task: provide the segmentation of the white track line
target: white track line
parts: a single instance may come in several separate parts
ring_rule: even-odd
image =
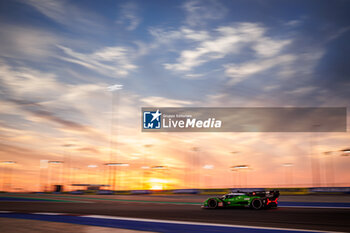
[[[212,223],[197,222],[185,221],[163,220],[153,219],[138,218],[118,217],[114,216],[98,215],[85,215],[80,217],[95,218],[108,219],[123,220],[136,221],[149,222],[162,223],[179,224],[192,225],[209,226],[230,227],[236,228],[257,229],[278,230],[290,231],[311,232],[321,232],[328,233],[333,232],[335,231],[330,231],[310,230],[295,229],[289,228],[285,228],[265,227],[254,226],[242,225],[218,224]]]
[[[34,212],[29,214],[34,214],[49,215],[67,215],[64,213],[58,213],[44,212]]]
[[[289,208],[316,208],[331,209],[350,209],[350,207],[328,207],[324,206],[326,207],[320,206],[285,206],[283,205],[279,206],[281,205],[277,206],[282,208],[286,207]]]
[[[275,230],[289,231],[306,232],[314,232],[329,233],[334,232],[336,231],[332,231],[310,230],[299,229],[289,228],[267,227],[254,226],[244,225],[219,224],[211,223],[200,222],[182,221],[169,220],[151,219],[139,218],[119,217],[115,216],[99,215],[80,215],[77,217],[94,218],[104,219],[119,220],[133,221],[146,222],[160,223],[179,224],[190,225],[207,226],[211,226],[235,228],[256,229]],[[58,213],[40,212],[36,212],[34,213],[26,213],[29,214],[54,215],[64,215],[69,216],[65,213]],[[0,213],[16,213],[18,212],[12,211],[0,211]]]

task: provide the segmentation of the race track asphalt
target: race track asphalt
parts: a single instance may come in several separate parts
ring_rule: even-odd
[[[21,213],[46,212],[65,213],[80,215],[103,215],[125,217],[155,219],[198,222],[228,224],[285,228],[333,231],[350,232],[350,208],[307,208],[301,207],[297,208],[291,207],[280,207],[276,209],[262,210],[257,211],[246,208],[232,209],[214,209],[216,210],[201,209],[199,205],[188,201],[186,198],[186,203],[178,201],[182,198],[176,198],[177,203],[131,201],[113,200],[107,197],[96,199],[92,198],[90,199],[75,197],[68,199],[78,202],[64,202],[42,201],[11,201],[5,200],[0,202],[0,211],[13,211]],[[160,199],[162,198],[152,197],[153,199]]]

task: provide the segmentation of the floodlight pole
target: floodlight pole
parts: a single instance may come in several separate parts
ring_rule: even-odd
[[[51,168],[50,164],[61,164],[62,166],[63,162],[64,161],[48,161],[49,178],[49,189],[52,184],[52,169],[49,168]],[[56,178],[58,182],[59,183],[60,183],[59,180],[60,182],[59,178],[60,180],[60,175],[59,173],[57,177],[56,175]],[[62,167],[60,167],[60,171],[62,171]]]
[[[9,173],[8,171],[9,176],[8,189],[10,193],[12,186],[12,165],[16,164],[16,162],[14,161],[2,161],[1,164],[8,165],[9,165]],[[4,192],[6,188],[4,187],[6,186],[5,183],[5,172],[6,172],[3,166],[3,171],[2,178],[3,176],[3,181],[2,188]]]
[[[281,165],[284,167],[285,177],[284,176],[285,180],[285,185],[286,187],[289,186],[293,185],[293,169],[292,171],[294,164],[290,163],[285,163]]]
[[[119,100],[118,95],[120,90],[122,89],[123,85],[116,84],[108,87],[108,91],[112,92],[112,104],[111,108],[112,108],[111,116],[110,143],[110,153],[109,164],[114,163],[112,162],[117,161],[117,157],[116,153],[117,152],[113,153],[113,149],[115,149],[116,142],[115,137],[117,136],[115,130],[114,132],[114,127],[116,122],[115,113],[115,106],[118,100]],[[112,190],[115,190],[116,174],[116,168],[112,166],[109,166],[108,173],[108,183],[111,184]]]
[[[231,151],[230,153],[232,156],[232,160],[230,159],[228,160],[232,162],[232,164],[236,163],[237,164],[239,162],[237,158],[239,156],[236,155],[240,152],[238,151]],[[232,181],[232,187],[236,186],[235,185],[235,177],[233,172],[236,171],[231,169],[230,172],[232,172],[232,177],[230,176],[228,177],[231,177]],[[237,176],[237,184],[238,182],[238,174]],[[229,179],[229,183],[231,183],[230,181]],[[235,156],[236,158],[234,158]]]
[[[153,146],[153,144],[148,144],[144,145],[146,152],[144,154],[144,160],[142,168],[143,169],[142,174],[142,189],[145,190],[146,190],[147,186],[146,188],[146,183],[148,172],[147,170],[150,168],[147,163],[148,163],[149,155],[150,151],[150,148],[154,147]]]
[[[312,186],[314,187],[322,185],[321,177],[320,176],[320,172],[319,157],[317,153],[317,148],[316,146],[318,133],[317,129],[322,125],[316,124],[315,124],[311,127],[314,128],[314,131],[312,132],[316,133],[313,138],[310,139],[311,153],[310,157],[311,159],[311,169],[312,175],[311,173],[312,182]]]

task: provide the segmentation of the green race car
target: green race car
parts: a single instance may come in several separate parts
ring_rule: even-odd
[[[237,191],[239,192],[225,194],[221,197],[213,197],[209,198],[203,203],[202,208],[206,208],[213,209],[217,208],[234,207],[249,207],[253,209],[260,210],[258,209],[276,208],[278,203],[279,191],[265,191],[245,192],[241,192]]]

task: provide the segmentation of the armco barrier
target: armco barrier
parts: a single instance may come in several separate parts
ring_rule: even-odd
[[[265,191],[278,190],[279,190],[280,194],[283,195],[303,195],[310,194],[310,192],[308,188],[266,188]]]
[[[150,194],[153,192],[150,190],[131,190],[131,194]]]
[[[114,192],[111,190],[98,190],[97,193],[99,195],[112,195]]]
[[[71,191],[70,194],[83,194],[86,192],[83,190],[74,190],[76,191]]]
[[[154,190],[153,189],[152,194],[159,195],[169,195],[173,194],[173,190]]]
[[[199,194],[206,195],[218,195],[225,194],[230,192],[230,189],[201,189],[200,191],[199,189]]]
[[[265,188],[233,188],[229,190],[231,191],[229,192],[247,192],[262,191],[266,191]]]
[[[131,194],[131,190],[121,190],[119,191],[114,191],[114,194],[119,195],[127,195]]]
[[[350,194],[350,187],[312,187],[314,188],[309,188],[309,192],[311,193],[318,194]]]
[[[100,190],[96,191],[88,190],[79,190],[68,192],[71,194],[95,194],[106,195],[110,194],[121,195],[135,195],[140,194],[163,195],[181,194],[185,194],[216,195],[221,195],[232,192],[241,192],[264,191],[279,190],[281,195],[296,195],[319,194],[350,194],[350,187],[315,187],[311,188],[243,188],[209,189],[185,189],[163,190],[120,190],[116,191],[106,190]]]
[[[199,194],[199,189],[176,189],[178,190],[173,190],[173,194]]]

